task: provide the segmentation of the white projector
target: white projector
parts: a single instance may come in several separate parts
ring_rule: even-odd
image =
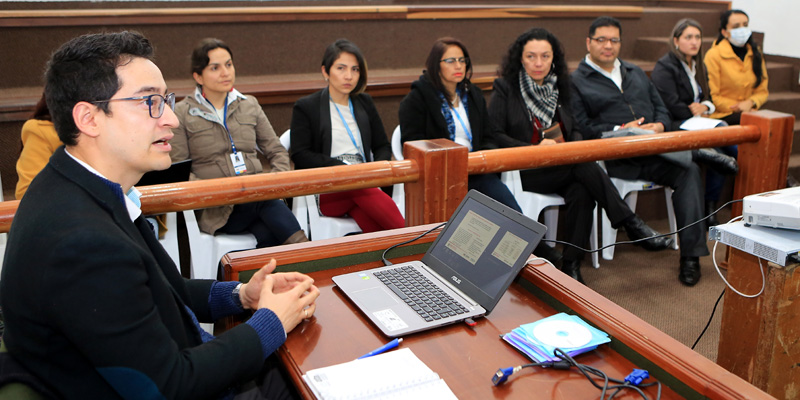
[[[795,187],[746,196],[743,200],[743,220],[745,224],[776,228],[780,228],[796,230],[800,230],[800,187]]]

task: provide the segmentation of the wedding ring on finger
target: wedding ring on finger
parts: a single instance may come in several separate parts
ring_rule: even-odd
[[[308,310],[306,309],[303,310],[304,315],[304,319],[308,319]]]

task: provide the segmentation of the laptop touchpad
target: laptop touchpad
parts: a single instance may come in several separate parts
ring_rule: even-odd
[[[381,310],[395,305],[397,302],[384,288],[376,287],[355,292],[354,295],[356,302],[363,305],[365,309],[374,310]]]

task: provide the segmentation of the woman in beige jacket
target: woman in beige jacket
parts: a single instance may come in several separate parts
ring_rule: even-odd
[[[170,142],[172,146],[171,156],[174,162],[192,158],[192,179],[206,179],[247,175],[265,172],[289,171],[289,155],[280,142],[257,100],[252,96],[246,96],[234,89],[235,71],[230,48],[221,40],[208,38],[201,40],[192,53],[192,70],[197,86],[193,94],[188,96],[176,105],[175,112],[180,121],[180,127],[173,129],[174,137]],[[201,210],[199,220],[200,230],[212,234],[216,232],[231,233],[250,232],[255,236],[260,247],[308,241],[295,218],[284,202],[280,200],[268,200],[238,205],[229,205]],[[261,151],[269,163],[269,169],[264,171],[256,151]]]

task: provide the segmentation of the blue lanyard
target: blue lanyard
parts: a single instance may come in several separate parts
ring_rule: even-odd
[[[466,125],[462,119],[459,113],[456,109],[451,106],[450,107],[450,108],[453,112],[464,130],[468,138],[470,143],[472,143],[472,136],[471,132]]]
[[[354,146],[358,151],[365,163],[367,160],[363,151],[357,142],[348,124],[344,119],[342,114],[335,102],[331,101],[336,109],[339,116]],[[352,100],[348,98],[349,108],[352,116],[355,122],[354,108],[353,107]]]
[[[223,112],[223,125],[229,138],[231,144],[232,152],[235,154],[237,151],[236,147],[231,135],[227,126],[227,118],[228,100],[226,95]],[[206,100],[212,107],[215,111],[216,110],[215,106],[206,98],[203,93],[203,96]]]

